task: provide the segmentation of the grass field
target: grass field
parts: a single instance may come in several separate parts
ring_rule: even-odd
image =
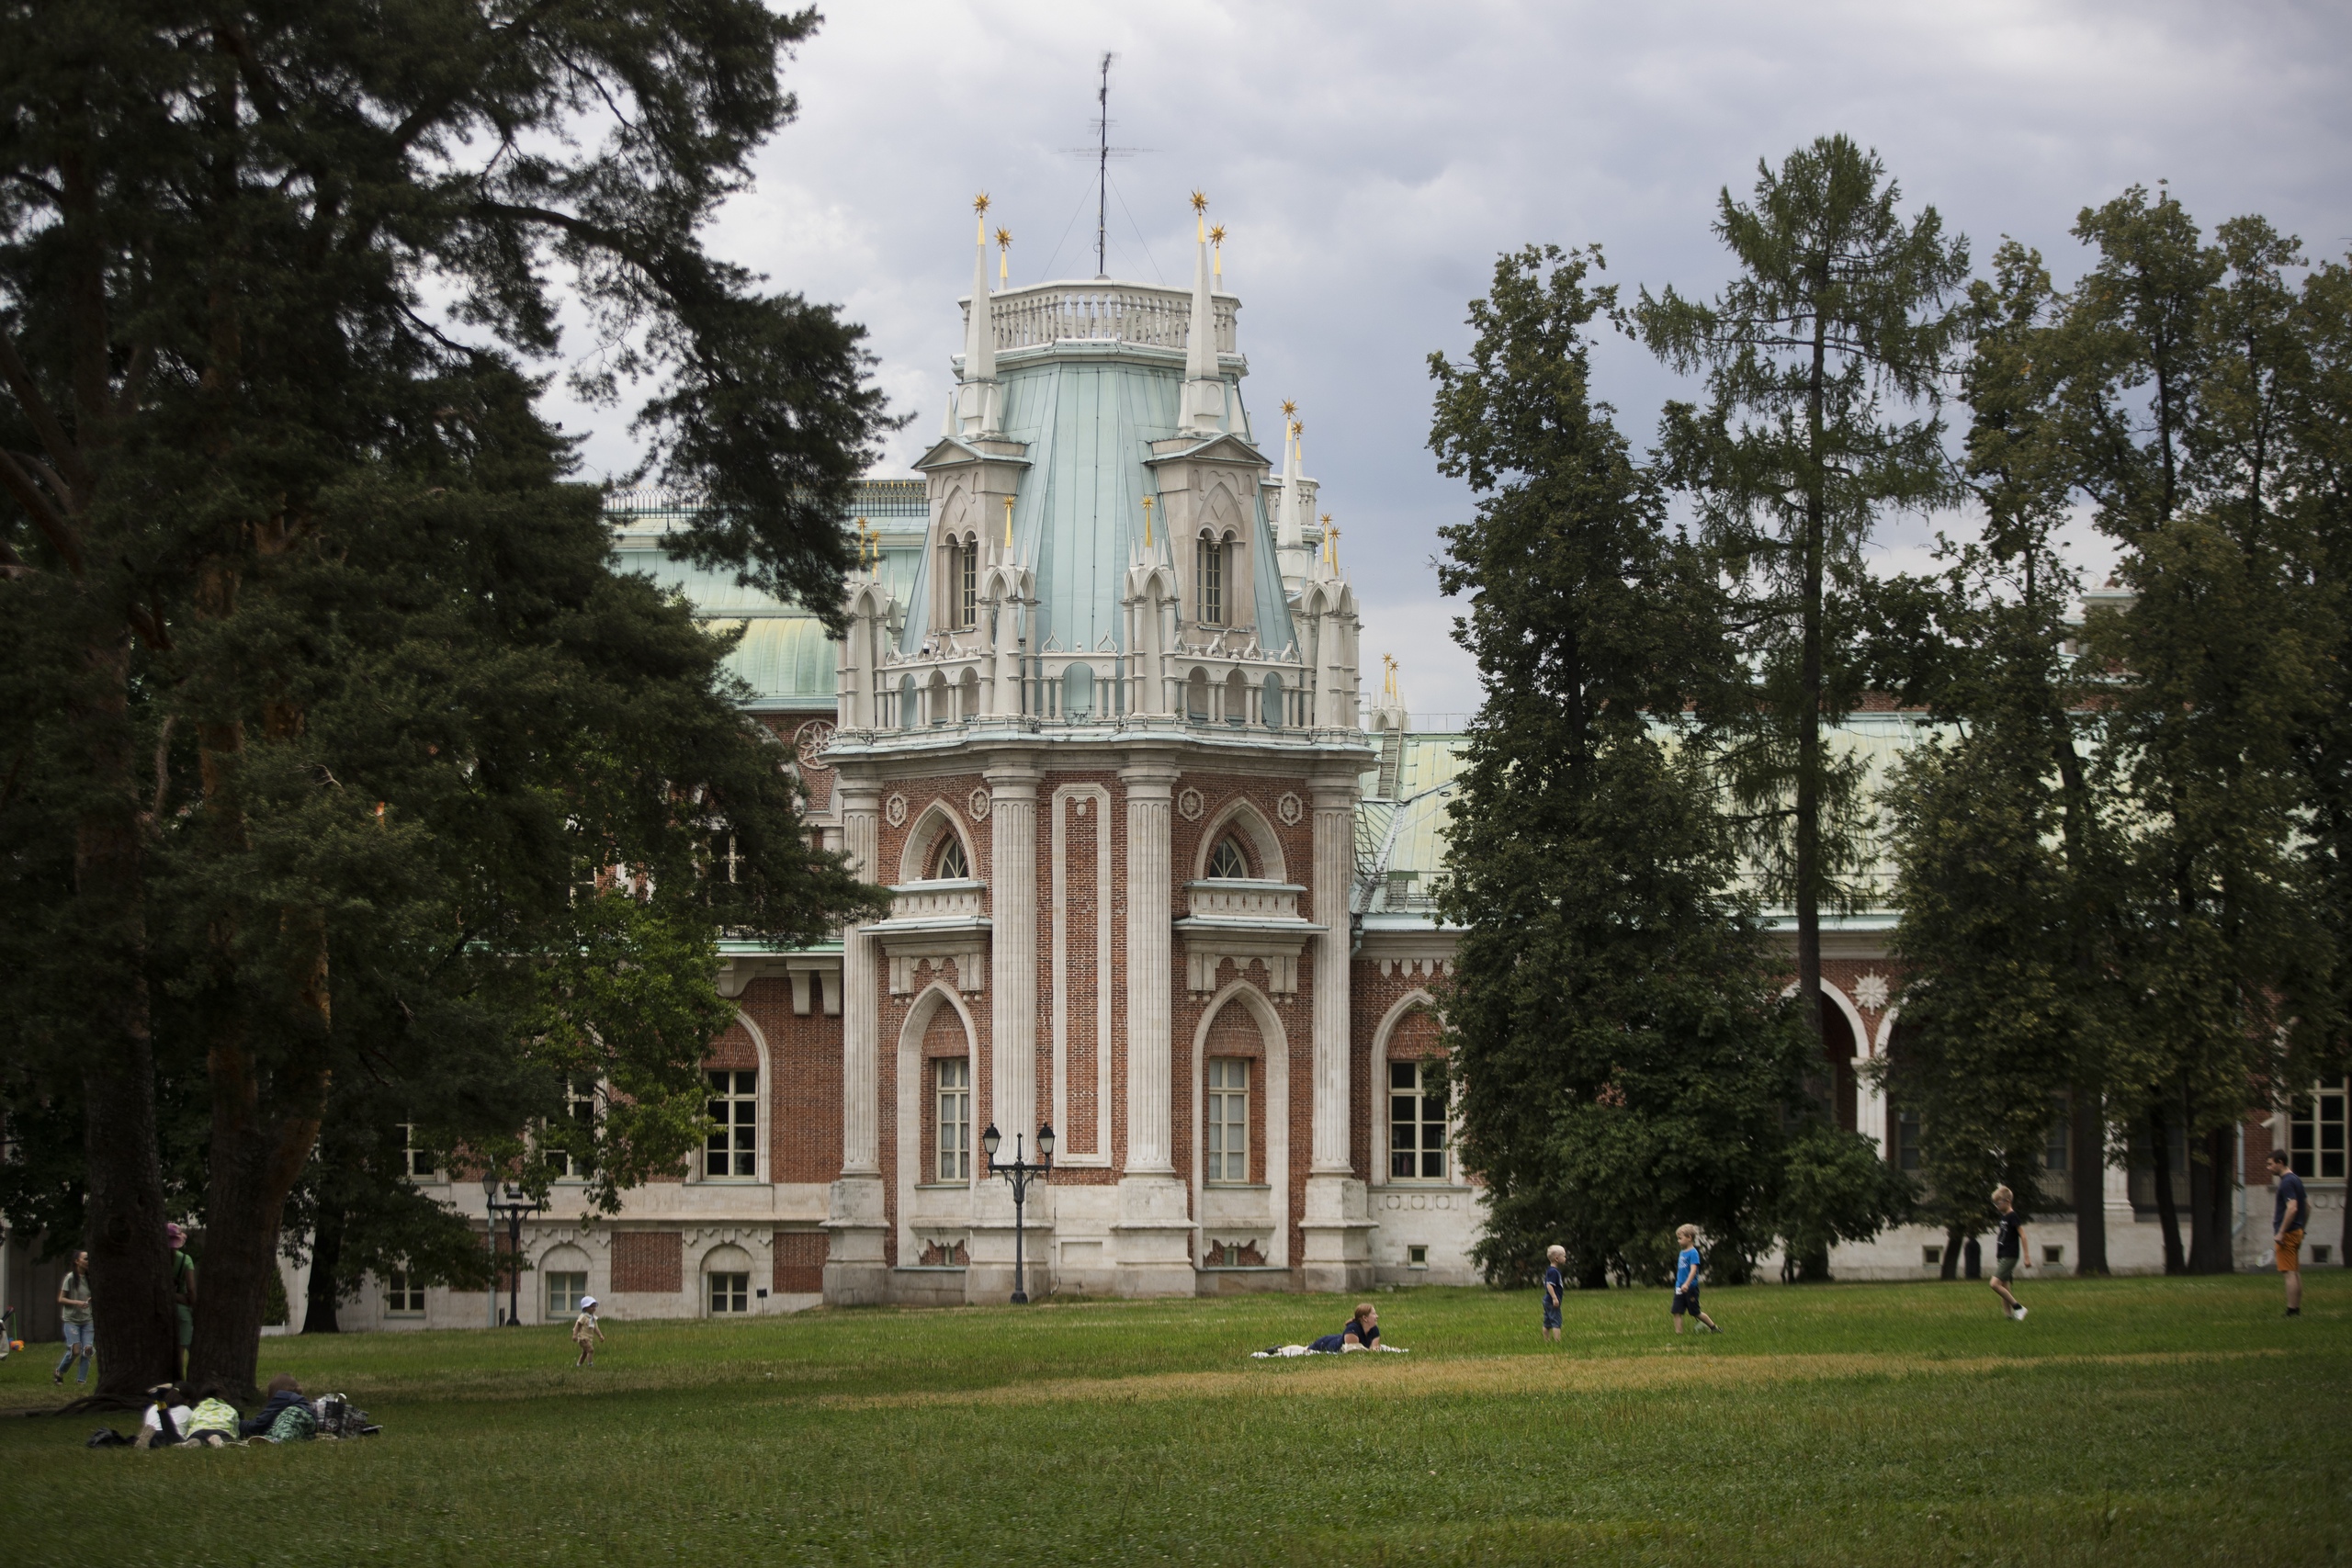
[[[1725,1336],[1675,1341],[1657,1291],[1570,1296],[1565,1346],[1539,1345],[1535,1294],[1434,1289],[1378,1295],[1385,1334],[1413,1354],[1251,1362],[1247,1350],[1330,1330],[1347,1313],[1333,1298],[1049,1303],[1021,1309],[831,1312],[745,1323],[617,1324],[595,1370],[574,1372],[561,1328],[265,1340],[262,1369],[348,1393],[385,1425],[372,1441],[207,1451],[85,1450],[96,1417],[0,1420],[0,1561],[13,1565],[373,1562],[424,1565],[872,1562],[1623,1562],[2301,1564],[2352,1558],[2352,1280],[2335,1269],[2311,1273],[2305,1316],[2284,1321],[2276,1277],[2028,1282],[2029,1321],[2008,1324],[1980,1284],[1764,1286],[1709,1292]],[[54,1406],[51,1352],[0,1363],[0,1408]]]

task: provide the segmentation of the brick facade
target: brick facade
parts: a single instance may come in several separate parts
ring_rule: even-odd
[[[683,1233],[676,1231],[628,1231],[615,1233],[612,1247],[613,1293],[675,1293],[683,1288]]]

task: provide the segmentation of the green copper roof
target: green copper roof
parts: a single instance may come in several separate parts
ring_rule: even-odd
[[[662,548],[662,535],[688,524],[697,505],[692,499],[660,491],[619,491],[607,502],[606,515],[616,530],[616,563],[620,570],[644,573],[660,587],[684,593],[703,621],[718,626],[741,625],[745,631],[727,667],[752,688],[753,710],[831,710],[837,703],[837,660],[834,645],[814,615],[797,604],[784,603],[735,582],[731,571],[706,570],[668,557]],[[923,552],[929,508],[923,480],[887,479],[861,481],[842,526],[854,534],[857,518],[865,518],[882,545],[881,575],[890,590],[905,599]]]
[[[1034,566],[1038,609],[1035,651],[1074,651],[1124,647],[1122,600],[1129,560],[1141,537],[1143,497],[1154,494],[1150,443],[1178,435],[1182,363],[1176,355],[1108,352],[1106,344],[1069,343],[1019,366],[999,366],[1004,437],[1026,444],[1026,463],[1013,513],[1014,552]],[[1261,647],[1278,655],[1295,637],[1262,494],[1252,505],[1255,634]],[[899,596],[910,611],[900,647],[912,653],[927,637],[928,566]],[[1228,377],[1234,432],[1248,439],[1248,415],[1240,411],[1238,378]]]

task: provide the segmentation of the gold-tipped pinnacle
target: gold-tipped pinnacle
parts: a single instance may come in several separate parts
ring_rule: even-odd
[[[1212,227],[1209,231],[1209,238],[1214,244],[1220,246],[1226,237],[1226,231],[1223,225],[1219,224]]]
[[[1286,418],[1295,419],[1297,410],[1297,406],[1295,400],[1285,399],[1281,405],[1281,411]]]
[[[1012,238],[1008,228],[1000,226],[995,231],[995,240],[1001,248],[1009,247]]]
[[[990,206],[990,198],[987,193],[983,192],[976,195],[973,204],[975,212],[984,215]]]
[[[1209,200],[1203,191],[1196,188],[1191,193],[1190,201],[1193,210],[1197,213],[1204,211]]]

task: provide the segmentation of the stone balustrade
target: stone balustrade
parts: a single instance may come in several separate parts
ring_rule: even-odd
[[[1114,342],[1182,352],[1186,347],[1192,303],[1189,290],[1127,284],[1054,282],[1001,291],[989,297],[996,351],[1000,354],[1069,341]],[[1237,354],[1237,296],[1218,295],[1213,298],[1216,344],[1219,354]],[[970,300],[961,302],[968,323]]]

